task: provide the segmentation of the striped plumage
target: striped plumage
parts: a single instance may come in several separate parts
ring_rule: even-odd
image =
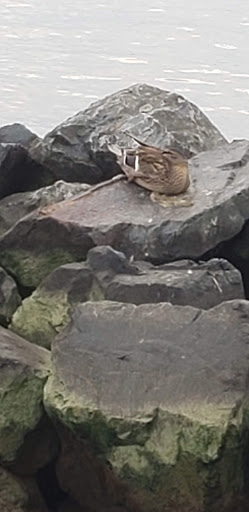
[[[118,161],[123,171],[126,175],[129,181],[133,181],[140,186],[153,192],[157,192],[166,195],[177,195],[185,192],[188,188],[190,184],[187,160],[179,153],[172,149],[168,149],[162,150],[146,144],[140,141],[133,136],[128,134],[139,144],[137,148],[131,149],[122,149],[119,155]]]

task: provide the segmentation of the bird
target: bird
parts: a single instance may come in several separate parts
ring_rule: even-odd
[[[109,150],[115,153],[118,158],[119,165],[129,181],[133,181],[138,185],[152,192],[163,194],[169,196],[178,195],[184,193],[188,189],[190,182],[187,160],[177,151],[173,149],[161,149],[144,143],[128,132],[124,132],[138,143],[137,148],[122,148],[112,145],[108,145]]]

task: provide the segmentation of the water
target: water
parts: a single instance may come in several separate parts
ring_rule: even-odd
[[[154,0],[41,0],[0,0],[0,74],[1,94],[0,99],[1,125],[18,121],[42,135],[69,116],[85,108],[95,100],[133,83],[144,82],[181,93],[202,108],[210,118],[229,139],[249,137],[249,70],[248,61],[249,29],[248,0],[237,2],[229,0]]]

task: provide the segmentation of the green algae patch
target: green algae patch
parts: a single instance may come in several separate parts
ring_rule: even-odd
[[[111,464],[115,474],[143,497],[143,511],[148,512],[160,512],[167,506],[174,510],[211,511],[217,503],[222,503],[221,510],[225,499],[228,503],[243,492],[246,471],[245,464],[249,434],[249,407],[246,401],[215,403],[198,402],[173,406],[169,405],[168,410],[157,408],[150,413],[125,417],[118,417],[105,410],[104,406],[97,409],[96,402],[88,400],[86,391],[83,386],[80,396],[73,392],[73,379],[70,390],[63,383],[62,379],[51,376],[45,386],[45,407],[50,415],[70,428],[77,436],[81,437],[96,455]]]
[[[19,335],[30,341],[46,348],[50,348],[53,338],[68,324],[71,307],[67,299],[67,295],[64,291],[49,293],[41,289],[35,291],[30,297],[24,300],[13,316],[10,328]]]
[[[116,434],[114,428],[108,424],[107,420],[101,411],[97,410],[93,403],[87,402],[84,407],[77,399],[77,397],[73,392],[68,392],[65,388],[62,382],[58,380],[55,376],[50,376],[44,388],[44,404],[48,414],[55,420],[59,421],[65,425],[76,434],[87,441],[92,450],[97,454],[102,456],[109,452],[115,442]]]
[[[9,374],[14,372],[2,370],[0,382],[0,407],[1,411],[0,418],[0,459],[4,462],[10,462],[15,459],[17,451],[21,446],[27,433],[35,427],[44,413],[42,404],[44,383],[47,377],[43,377],[31,375],[17,375],[14,377]]]
[[[63,264],[72,263],[75,259],[72,254],[62,249],[54,249],[37,253],[32,253],[19,248],[18,250],[10,249],[9,250],[1,251],[0,260],[1,265],[11,274],[12,274],[20,285],[27,288],[36,288],[42,280],[56,268]]]
[[[245,470],[244,460],[247,449],[247,442],[249,430],[249,424],[247,414],[242,413],[248,409],[246,404],[239,406],[236,411],[224,412],[222,405],[214,405],[210,406],[209,415],[213,421],[203,422],[203,416],[201,412],[202,421],[194,420],[184,416],[174,415],[166,411],[159,411],[157,420],[149,438],[143,448],[135,445],[114,447],[108,460],[120,478],[147,493],[157,496],[158,506],[148,510],[161,510],[161,506],[169,499],[171,503],[184,503],[196,510],[211,510],[212,505],[226,496],[227,501],[243,491]],[[214,425],[215,413],[216,408],[218,420]]]
[[[114,446],[134,444],[143,445],[149,436],[150,422],[153,421],[153,415],[146,419],[142,417],[141,422],[137,419],[120,417],[120,418],[105,414],[101,410],[96,408],[96,404],[86,398],[84,394],[84,388],[80,398],[71,390],[66,389],[61,379],[56,378],[54,375],[49,377],[44,389],[44,404],[49,416],[53,417],[71,429],[77,435],[84,438],[94,452],[98,455],[108,459]]]
[[[41,346],[50,349],[52,341],[56,336],[68,323],[70,319],[70,314],[74,306],[70,301],[67,291],[62,290],[47,291],[42,285],[35,290],[31,296],[23,300],[22,305],[15,311],[9,328],[14,332],[28,340]],[[92,301],[102,300],[103,296],[102,292],[98,284],[93,280],[92,286],[85,298]],[[65,282],[61,284],[62,289]]]

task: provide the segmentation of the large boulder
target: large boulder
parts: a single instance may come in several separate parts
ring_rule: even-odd
[[[90,248],[100,245],[109,245],[136,259],[145,259],[155,263],[163,263],[183,259],[199,259],[207,252],[238,234],[249,217],[249,184],[248,180],[249,164],[247,160],[249,143],[245,141],[237,141],[214,151],[202,153],[190,160],[191,187],[186,193],[172,202],[172,198],[165,198],[163,205],[151,200],[148,192],[134,184],[121,181],[102,187],[89,194],[45,208],[26,217],[0,238],[0,262],[23,286],[36,287],[43,278],[59,265],[85,259]]]
[[[220,144],[226,142],[224,138],[199,108],[178,94],[167,91],[145,84],[138,84],[117,92],[93,104],[84,111],[80,112],[62,123],[46,136],[43,141],[32,147],[31,154],[34,159],[51,169],[58,179],[69,181],[84,181],[92,184],[104,178],[110,177],[117,173],[119,169],[114,158],[107,149],[107,142],[117,142],[131,145],[131,139],[124,135],[124,130],[128,130],[138,137],[147,142],[163,148],[170,145],[181,149],[187,157],[202,151],[213,149]]]
[[[206,262],[196,262],[189,260],[178,261],[173,263],[155,266],[147,262],[137,261],[130,263],[126,260],[124,254],[116,251],[107,246],[100,246],[90,250],[88,254],[88,262],[103,294],[105,299],[115,301],[137,304],[163,302],[169,302],[173,304],[186,305],[207,309],[212,307],[223,301],[238,298],[244,298],[244,290],[240,272],[225,260],[212,259]]]
[[[9,465],[15,464],[18,460],[19,452],[22,451],[22,458],[27,459],[24,455],[23,448],[26,441],[26,436],[37,429],[44,417],[44,411],[42,403],[43,397],[43,388],[47,378],[51,371],[50,360],[50,353],[46,350],[32,344],[13,333],[1,327],[0,332],[0,408],[1,412],[0,417],[0,460],[2,464]],[[44,440],[40,428],[40,435],[39,433],[40,442],[33,446],[33,457],[38,461],[36,469],[48,462],[50,457],[54,455],[54,448],[45,449],[46,444],[50,443],[50,439]],[[31,444],[27,441],[27,450]],[[32,467],[34,470],[34,465],[32,462]]]
[[[90,250],[88,254],[87,263],[73,263],[60,266],[45,278],[31,295],[23,301],[12,317],[10,328],[19,335],[46,348],[50,348],[51,342],[69,321],[71,313],[76,304],[91,300],[110,300],[135,304],[165,302],[182,305],[190,305],[205,309],[212,307],[223,301],[238,298],[244,298],[243,284],[240,272],[225,260],[212,259],[207,262],[196,263],[188,260],[157,266],[141,261],[129,262],[123,253],[116,251],[108,246],[100,246]]]
[[[207,262],[180,261],[155,267],[154,265],[142,261],[128,262],[123,253],[114,250],[108,246],[101,246],[89,250],[87,263],[73,263],[60,266],[44,279],[34,292],[24,300],[13,316],[10,326],[11,330],[23,337],[46,348],[50,348],[51,342],[69,321],[71,313],[76,304],[91,300],[110,300],[137,304],[163,302],[171,302],[172,304],[187,305],[208,309],[223,301],[238,298],[244,298],[243,284],[240,272],[225,260],[213,259]]]
[[[63,200],[72,198],[75,195],[88,189],[89,185],[82,183],[69,183],[61,180],[56,182],[49,186],[36,190],[13,194],[0,200],[0,236],[22,218],[38,208],[59,202]]]
[[[51,417],[64,424],[83,439],[83,449],[88,450],[96,457],[95,470],[96,483],[100,477],[96,461],[104,461],[120,481],[127,484],[133,496],[141,506],[130,510],[154,512],[171,511],[190,512],[242,511],[238,501],[246,488],[249,421],[248,382],[248,361],[249,303],[243,299],[223,303],[207,311],[187,306],[173,306],[167,303],[140,305],[106,302],[85,303],[77,307],[69,325],[55,340],[52,347],[53,371],[45,386],[45,406]],[[72,497],[82,505],[89,494],[89,486],[81,486],[85,479],[85,464],[79,465],[78,450],[67,450],[67,479],[64,472],[64,483],[70,490]],[[105,477],[105,496],[110,498],[109,505],[126,506],[127,493],[116,495],[107,469]],[[90,461],[92,477],[94,466],[85,452],[83,460]]]

